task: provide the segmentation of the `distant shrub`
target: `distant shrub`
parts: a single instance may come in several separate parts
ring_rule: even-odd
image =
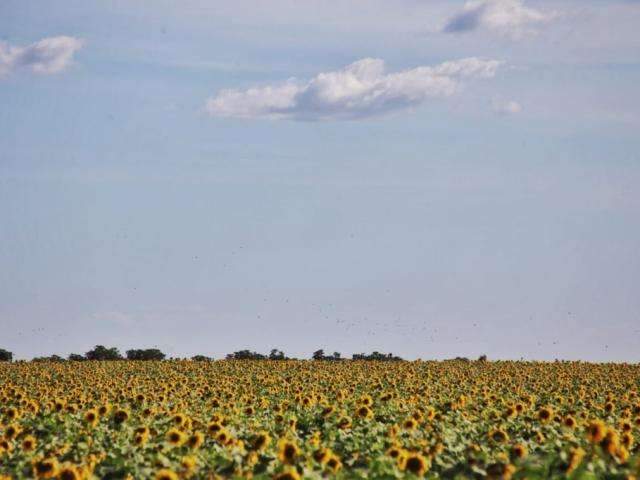
[[[68,360],[71,361],[83,361],[87,360],[86,357],[80,354],[73,353],[68,356]]]
[[[123,358],[119,351],[116,347],[108,348],[101,345],[97,345],[96,347],[85,354],[86,360],[122,360]]]
[[[245,349],[246,350],[240,350],[226,356],[226,359],[231,360],[264,360],[268,358],[265,355]]]
[[[288,358],[284,353],[282,350],[274,349],[272,349],[269,355],[269,360],[287,360]]]
[[[126,352],[126,356],[128,360],[136,360],[149,361],[153,360],[158,361],[165,359],[165,354],[158,349],[153,348],[151,349],[131,349]]]
[[[212,358],[204,355],[196,355],[190,358],[193,361],[200,361],[205,362],[214,360]]]
[[[331,355],[325,355],[324,351],[325,350],[321,349],[316,351],[312,354],[312,359],[318,361],[338,361],[342,360],[341,354],[339,352],[335,352]]]
[[[5,362],[11,362],[13,358],[13,353],[4,349],[0,348],[0,361]]]
[[[353,360],[380,361],[403,361],[403,359],[390,353],[385,354],[375,351],[368,355],[363,353],[357,354],[353,354],[352,357]]]
[[[469,362],[470,360],[466,357],[465,357],[458,356],[453,359],[454,361]]]
[[[34,362],[64,362],[65,360],[64,358],[58,355],[55,354],[50,356],[36,357],[31,360]]]

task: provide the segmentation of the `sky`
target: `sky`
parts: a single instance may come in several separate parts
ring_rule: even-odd
[[[640,312],[640,2],[636,0],[529,1],[513,0],[378,0],[166,1],[3,0],[0,5],[0,343],[18,358],[86,351],[96,344],[129,348],[158,347],[171,356],[222,355],[245,347],[266,353],[273,347],[306,359],[318,348],[347,354],[378,350],[416,359],[489,356],[494,359],[573,359],[639,362]]]

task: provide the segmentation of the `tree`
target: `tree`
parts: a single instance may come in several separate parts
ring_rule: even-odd
[[[312,359],[315,360],[324,360],[325,358],[324,351],[323,349],[319,349],[312,354]]]
[[[202,355],[196,355],[190,358],[193,361],[210,361],[214,360],[210,357]]]
[[[286,360],[287,358],[284,353],[283,351],[273,348],[275,349],[272,349],[269,355],[269,360]]]
[[[0,361],[5,362],[11,362],[13,358],[13,353],[4,349],[0,348]]]
[[[86,360],[121,360],[123,359],[119,351],[116,347],[108,348],[101,345],[97,345],[96,347],[85,354]]]
[[[264,360],[267,358],[265,355],[245,349],[243,350],[237,351],[231,354],[227,354],[226,359],[231,360]]]
[[[357,354],[353,354],[352,359],[355,360],[378,361],[402,361],[402,358],[396,356],[391,353],[385,354],[375,351],[368,355],[363,353]]]
[[[65,360],[64,358],[56,354],[51,355],[47,357],[48,356],[40,357],[36,357],[31,360],[34,362],[64,362]]]
[[[165,359],[165,354],[158,349],[154,348],[150,349],[131,349],[126,352],[126,356],[128,360],[135,360],[148,361],[152,360],[159,361]]]
[[[85,361],[86,359],[83,355],[74,353],[71,353],[68,358],[69,361]]]

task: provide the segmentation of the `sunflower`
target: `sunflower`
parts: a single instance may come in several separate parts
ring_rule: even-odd
[[[187,443],[192,449],[196,449],[198,448],[203,444],[204,440],[204,436],[202,433],[198,432],[194,432],[193,434],[188,437]]]
[[[214,436],[216,436],[221,429],[222,431],[222,426],[219,422],[215,421],[213,421],[208,424],[207,429],[208,433]]]
[[[98,412],[94,409],[89,409],[91,410],[86,411],[83,417],[84,422],[88,425],[92,427],[96,426],[98,422],[99,418],[99,416]]]
[[[266,431],[262,431],[257,434],[254,438],[252,444],[253,449],[259,451],[265,450],[271,442],[271,437]]]
[[[182,458],[181,463],[181,467],[188,472],[192,472],[196,469],[197,461],[195,457],[190,455],[191,456],[186,456]]]
[[[20,412],[16,408],[10,407],[5,410],[5,416],[10,420],[16,420],[21,417],[20,416]]]
[[[233,442],[233,438],[229,431],[225,429],[221,429],[217,434],[215,438],[217,442],[223,445],[227,445]]]
[[[39,479],[43,479],[54,478],[58,474],[59,468],[59,464],[56,458],[46,458],[35,461],[33,464],[33,476]]]
[[[429,468],[430,467],[430,463],[428,459],[419,453],[415,452],[410,452],[402,458],[400,466],[402,470],[409,472],[417,476],[422,477]]]
[[[140,434],[142,433],[136,433],[135,432],[133,441],[134,445],[138,446],[142,446],[146,443],[148,439],[148,435]]]
[[[553,411],[554,410],[549,407],[541,407],[538,411],[538,419],[543,423],[548,423],[553,417]]]
[[[603,440],[605,436],[607,431],[607,427],[602,421],[598,420],[592,420],[587,426],[587,439],[592,443],[598,443]]]
[[[324,406],[321,412],[321,414],[323,417],[327,417],[331,415],[335,410],[335,409],[333,406],[329,405],[325,406]]]
[[[527,445],[521,444],[523,443],[519,443],[514,445],[511,451],[512,457],[516,459],[522,459],[528,456],[528,450],[526,446]]]
[[[356,411],[356,416],[359,418],[364,419],[368,419],[372,417],[373,417],[373,413],[371,409],[366,405],[361,405]]]
[[[330,449],[326,448],[320,448],[314,452],[313,455],[314,460],[318,463],[322,465],[324,465],[328,460],[331,456],[332,453]]]
[[[273,476],[274,480],[300,480],[301,477],[295,469],[289,469]]]
[[[489,436],[490,440],[496,443],[504,443],[508,441],[509,437],[507,433],[502,429],[496,429],[489,432]]]
[[[402,425],[405,430],[413,430],[418,426],[417,422],[414,418],[410,417],[404,421]]]
[[[402,454],[402,450],[400,447],[396,446],[391,446],[388,450],[387,448],[386,454],[390,457],[394,459],[398,459]]]
[[[21,443],[21,447],[23,451],[28,452],[35,450],[37,443],[36,438],[31,435],[27,435],[22,441]]]
[[[107,403],[102,405],[98,408],[98,413],[100,416],[104,416],[110,412],[112,407],[111,408],[111,404]]]
[[[10,424],[5,428],[4,433],[4,438],[10,441],[16,438],[21,432],[21,428],[16,424]]]
[[[167,442],[171,445],[176,447],[181,445],[185,443],[186,439],[187,439],[185,433],[175,428],[170,428],[167,432],[165,436]]]
[[[113,415],[113,419],[116,424],[121,424],[128,420],[129,416],[129,412],[127,410],[123,409],[119,409],[115,411]]]
[[[566,473],[569,474],[573,472],[580,464],[585,455],[585,451],[581,448],[577,447],[577,448],[570,449],[569,455],[566,467]]]
[[[183,414],[182,413],[178,413],[176,414],[175,414],[171,420],[171,421],[175,426],[180,427],[184,426],[187,421],[187,417]]]
[[[334,454],[332,454],[327,460],[325,464],[326,466],[331,472],[335,474],[336,473],[342,468],[342,464],[339,458]]]
[[[604,451],[613,456],[618,450],[620,444],[618,435],[616,431],[612,429],[607,429],[604,438],[599,442],[600,446]]]
[[[282,463],[289,464],[293,464],[300,453],[299,449],[296,443],[290,439],[282,438],[278,443],[278,458]]]
[[[509,480],[512,476],[516,469],[513,465],[506,463],[493,463],[487,467],[487,478],[494,480]]]
[[[162,469],[158,471],[157,471],[155,475],[155,480],[179,480],[179,476],[173,471],[169,469]]]
[[[60,467],[57,477],[58,480],[81,480],[83,477],[82,472],[75,465],[68,463],[63,463]]]
[[[614,411],[615,406],[613,402],[609,401],[610,402],[606,402],[604,406],[604,410],[606,413],[610,413]]]
[[[341,416],[343,417],[340,417],[336,425],[338,429],[349,429],[351,426],[351,420],[350,418],[346,416]]]
[[[504,412],[503,417],[506,419],[510,419],[514,418],[517,414],[517,410],[512,406],[508,406]]]

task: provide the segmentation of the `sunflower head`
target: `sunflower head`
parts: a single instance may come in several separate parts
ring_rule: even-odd
[[[300,480],[301,477],[295,469],[291,468],[291,469],[286,470],[274,476],[274,480]]]
[[[541,407],[538,411],[538,419],[543,423],[547,423],[552,420],[553,416],[553,410],[549,407]]]
[[[508,441],[509,440],[509,436],[508,435],[504,430],[500,429],[496,429],[489,432],[489,439],[494,442],[497,443],[504,443]]]
[[[430,465],[430,461],[425,457],[419,453],[415,452],[409,452],[402,458],[401,465],[401,469],[412,474],[417,476],[422,477],[427,470],[429,469]]]
[[[28,452],[32,452],[36,447],[37,443],[36,439],[32,435],[28,435],[22,440],[21,445],[23,451]]]
[[[292,440],[286,438],[282,438],[278,443],[278,458],[281,462],[289,465],[294,463],[299,455],[299,449],[296,443]]]
[[[588,423],[586,430],[587,438],[591,443],[598,443],[603,440],[607,432],[607,428],[603,421],[598,420],[594,420]]]
[[[59,468],[59,464],[56,458],[46,458],[37,460],[33,464],[33,476],[39,479],[43,479],[54,478],[58,474]]]
[[[158,471],[157,471],[155,476],[155,480],[179,480],[179,476],[173,471],[169,469],[162,469]]]
[[[193,449],[197,449],[198,448],[203,444],[204,440],[204,436],[201,432],[195,432],[191,435],[190,435],[187,441],[188,445]]]
[[[185,443],[186,439],[185,433],[181,431],[176,428],[172,428],[167,431],[165,437],[167,442],[172,446],[179,446]]]
[[[113,419],[116,424],[121,424],[127,421],[129,417],[129,413],[127,410],[123,409],[119,409],[115,411],[113,415]]]
[[[58,480],[82,480],[82,471],[74,465],[69,463],[66,463],[61,466],[57,476]]]
[[[517,459],[522,459],[528,456],[528,450],[526,446],[527,445],[521,444],[523,443],[518,443],[513,446],[511,452],[512,458]]]
[[[514,466],[508,463],[497,462],[492,464],[488,466],[487,471],[487,478],[495,480],[509,480],[512,476],[516,469]]]
[[[257,434],[254,438],[252,444],[254,450],[261,451],[267,448],[271,442],[271,437],[266,431],[262,431]]]

